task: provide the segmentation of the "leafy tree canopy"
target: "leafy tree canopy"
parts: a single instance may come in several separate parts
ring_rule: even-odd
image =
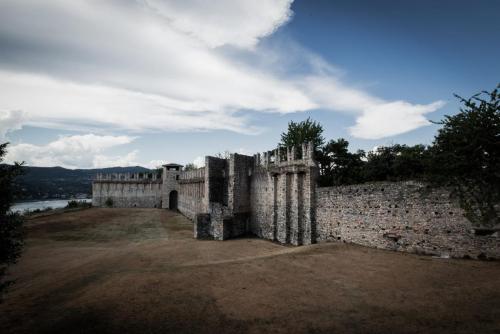
[[[185,171],[196,170],[198,167],[193,163],[189,163],[185,165],[184,168]]]
[[[445,117],[439,124],[443,125],[436,136],[431,150],[432,154],[430,161],[430,178],[435,183],[453,186],[462,199],[463,203],[468,210],[470,219],[484,225],[490,226],[499,224],[498,209],[494,207],[500,203],[500,100],[499,91],[500,85],[491,92],[484,91],[475,95],[468,99],[455,95],[464,105],[458,114]]]
[[[288,127],[287,131],[281,134],[281,145],[288,147],[296,146],[300,148],[301,144],[309,142],[312,142],[317,151],[324,143],[324,139],[322,135],[323,131],[323,127],[317,122],[310,119],[312,118],[308,118],[304,121],[298,122],[291,121],[288,123]]]

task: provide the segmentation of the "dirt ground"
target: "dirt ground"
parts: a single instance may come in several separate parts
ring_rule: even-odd
[[[298,247],[289,247],[258,239],[245,238],[221,242],[193,240],[191,223],[181,215],[158,209],[92,209],[37,218],[28,222],[27,246],[21,260],[9,270],[16,282],[0,305],[0,333],[345,333],[500,333],[500,263],[443,259],[391,252],[335,243]]]

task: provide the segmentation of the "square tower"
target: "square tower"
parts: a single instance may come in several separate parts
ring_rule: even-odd
[[[162,177],[163,181],[162,188],[162,208],[173,210],[177,210],[178,204],[179,180],[183,165],[178,164],[174,163],[171,163],[163,165],[163,173]]]

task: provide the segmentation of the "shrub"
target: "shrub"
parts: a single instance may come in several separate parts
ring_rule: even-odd
[[[93,205],[92,204],[85,201],[71,200],[70,200],[66,206],[65,208],[71,209],[76,208],[89,208]]]
[[[112,198],[108,197],[105,202],[105,205],[108,207],[113,207],[113,205],[114,203]]]

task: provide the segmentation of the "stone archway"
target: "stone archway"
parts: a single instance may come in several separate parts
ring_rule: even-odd
[[[174,190],[170,192],[169,197],[169,209],[172,210],[177,210],[178,206],[178,192],[175,190]]]

